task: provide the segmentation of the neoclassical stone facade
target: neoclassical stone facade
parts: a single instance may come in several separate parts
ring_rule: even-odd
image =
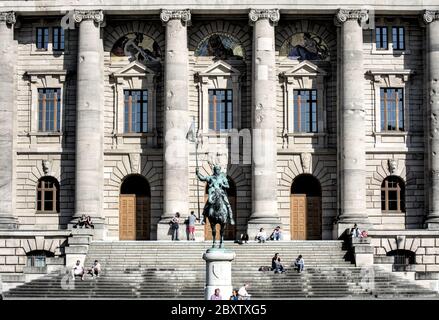
[[[0,9],[0,224],[0,272],[22,272],[29,252],[47,249],[57,257],[64,254],[64,242],[80,216],[90,215],[94,224],[93,238],[107,240],[170,240],[168,223],[177,211],[184,217],[204,206],[206,194],[205,183],[197,181],[195,173],[197,160],[203,175],[210,174],[212,163],[221,164],[231,186],[228,192],[237,225],[229,230],[228,240],[236,240],[245,232],[253,238],[261,226],[269,231],[278,225],[283,228],[283,240],[336,239],[355,223],[369,231],[376,257],[395,250],[392,237],[404,236],[405,250],[416,252],[439,246],[439,5],[416,0],[414,4],[377,5],[373,7],[333,5],[322,6],[320,1],[311,1],[312,6],[251,4],[243,1],[227,5],[198,6],[196,1],[184,8],[179,5],[130,2],[121,7],[114,1],[92,5],[80,0],[76,7],[39,6],[19,0]],[[439,271],[436,259],[419,261],[419,271]],[[198,160],[194,144],[186,138],[193,121],[198,142]],[[209,230],[197,224],[197,238],[210,238]]]

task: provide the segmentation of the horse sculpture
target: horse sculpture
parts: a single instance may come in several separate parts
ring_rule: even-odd
[[[224,233],[225,227],[229,222],[232,226],[235,224],[231,207],[226,194],[225,189],[229,188],[229,184],[225,175],[221,172],[221,168],[217,165],[213,169],[213,175],[209,176],[204,176],[200,174],[198,168],[196,170],[197,177],[202,181],[206,181],[208,185],[208,200],[203,211],[203,219],[202,224],[204,224],[206,219],[208,219],[212,228],[213,246],[211,247],[215,248],[216,242],[216,224],[220,224],[221,227],[220,232],[220,243],[219,248],[223,248]]]
[[[227,223],[228,219],[228,211],[227,207],[223,198],[223,194],[220,189],[215,189],[213,196],[213,202],[211,206],[207,210],[208,214],[208,218],[211,228],[213,241],[212,248],[215,248],[216,242],[216,225],[220,223],[220,239],[219,248],[223,248],[223,244],[225,227]]]

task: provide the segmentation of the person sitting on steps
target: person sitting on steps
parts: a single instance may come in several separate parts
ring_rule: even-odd
[[[265,242],[267,239],[267,235],[265,231],[264,232],[264,228],[260,228],[260,230],[256,236],[255,240],[256,240],[260,243],[265,243]]]

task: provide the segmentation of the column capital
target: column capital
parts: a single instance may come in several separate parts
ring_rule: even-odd
[[[189,9],[183,10],[174,10],[162,9],[160,16],[161,21],[165,24],[171,20],[175,19],[177,20],[181,20],[182,24],[189,25],[191,21],[191,13]]]
[[[0,23],[13,24],[17,23],[16,22],[16,16],[14,11],[10,11],[6,12],[0,12]]]
[[[249,13],[249,21],[250,25],[252,25],[256,22],[261,19],[267,19],[271,21],[274,25],[276,25],[280,18],[280,16],[279,9],[251,9]]]
[[[425,24],[429,24],[433,22],[434,21],[439,20],[439,11],[431,10],[425,10],[423,14],[423,21]]]
[[[104,15],[103,10],[74,10],[74,12],[73,17],[75,22],[79,23],[86,20],[92,20],[97,23],[100,24],[104,21]]]
[[[335,24],[339,26],[340,26],[344,23],[349,20],[357,20],[359,24],[365,23],[368,19],[369,18],[369,14],[368,10],[364,9],[339,9],[336,14],[335,17]]]

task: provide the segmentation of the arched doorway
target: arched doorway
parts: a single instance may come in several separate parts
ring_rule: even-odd
[[[121,186],[119,206],[119,240],[149,240],[150,234],[150,189],[149,184],[143,176],[139,175],[131,175],[125,178]]]
[[[294,179],[291,189],[291,218],[290,222],[291,236],[291,240],[319,240],[322,238],[321,187],[319,181],[311,175],[303,174]]]
[[[236,202],[236,186],[233,180],[229,177],[227,177],[230,187],[226,190],[228,199],[232,209],[235,222],[235,225],[227,225],[225,231],[224,236],[224,240],[236,240],[236,225],[237,221]],[[212,232],[210,224],[206,218],[205,231],[205,240],[212,240]],[[220,230],[220,226],[218,225],[216,226],[217,234],[217,238],[218,240]],[[206,185],[205,194],[205,203],[207,202],[208,196],[207,189]]]

